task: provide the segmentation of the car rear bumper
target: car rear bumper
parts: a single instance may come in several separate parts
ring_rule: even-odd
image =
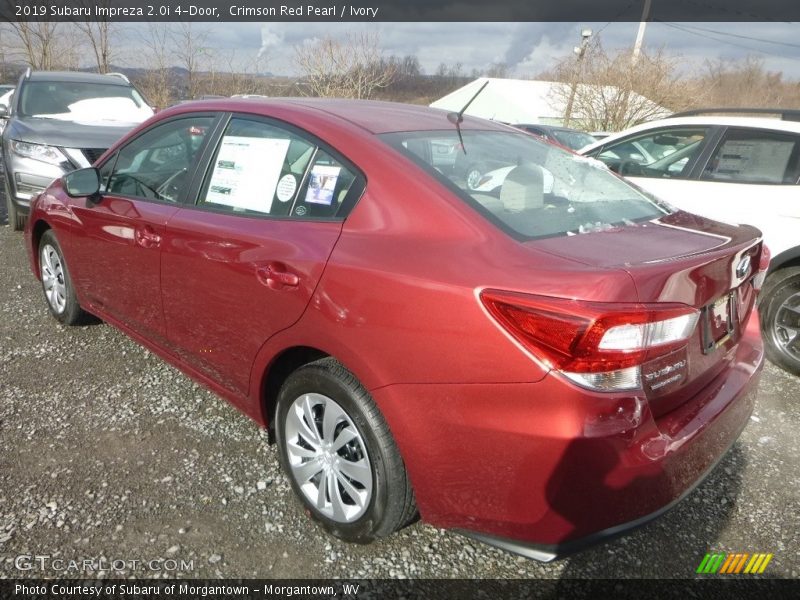
[[[539,560],[548,560],[614,536],[653,519],[677,503],[705,477],[737,439],[753,409],[764,356],[755,312],[726,369],[691,399],[668,413],[655,418],[645,399],[631,396],[595,394],[571,387],[552,374],[534,384],[458,385],[394,385],[372,391],[374,397],[389,422],[409,471],[422,517],[432,524],[473,534],[478,539]]]
[[[492,546],[529,558],[543,562],[548,562],[565,557],[597,544],[607,542],[626,534],[653,521],[674,508],[687,496],[691,494],[714,470],[717,465],[727,454],[727,449],[709,467],[705,472],[678,497],[669,503],[651,513],[621,524],[610,527],[578,539],[572,539],[562,543],[546,545],[542,544],[528,543],[512,539],[498,537],[473,531],[457,531],[463,535]],[[734,438],[728,449],[736,442]],[[742,428],[747,425],[745,421]]]

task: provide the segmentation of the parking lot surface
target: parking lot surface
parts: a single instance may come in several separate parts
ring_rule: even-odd
[[[800,570],[800,540],[797,535],[797,516],[800,512],[800,380],[768,364],[764,372],[754,416],[739,440],[710,477],[681,504],[662,518],[620,539],[554,563],[542,564],[500,551],[418,522],[383,541],[366,546],[343,544],[327,536],[303,514],[278,466],[276,447],[267,445],[266,433],[226,403],[108,325],[100,323],[76,328],[61,327],[47,313],[39,284],[29,272],[21,235],[6,227],[4,200],[0,215],[0,577],[111,576],[254,577],[477,578],[692,577],[706,552],[774,552],[766,576],[797,577]],[[62,569],[70,561],[93,560],[123,568],[90,574]],[[26,556],[48,556],[48,560],[30,561]]]

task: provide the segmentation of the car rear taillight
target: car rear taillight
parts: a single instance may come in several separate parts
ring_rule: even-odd
[[[757,272],[753,279],[753,286],[756,291],[760,291],[765,280],[771,258],[771,252],[767,246],[768,245],[762,243],[762,249]]]
[[[613,391],[641,388],[641,366],[686,345],[698,322],[699,311],[689,306],[677,304],[600,303],[540,296],[494,290],[484,290],[479,297],[490,314],[510,335],[539,360],[558,370],[575,383],[591,389]]]

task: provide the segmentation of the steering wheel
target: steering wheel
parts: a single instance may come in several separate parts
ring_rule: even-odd
[[[159,198],[160,199],[175,202],[180,191],[180,180],[177,179],[183,176],[187,173],[187,168],[182,168],[166,179],[155,191]]]
[[[112,184],[112,192],[117,193],[125,193],[125,191],[121,189],[128,181],[132,182],[134,185],[133,195],[146,198],[159,198],[159,192],[141,180],[127,173],[118,173]]]

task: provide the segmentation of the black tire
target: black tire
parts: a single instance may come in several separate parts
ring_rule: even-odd
[[[385,420],[367,391],[353,375],[335,359],[328,357],[306,365],[298,369],[287,378],[279,393],[276,415],[275,432],[282,467],[286,473],[296,495],[302,503],[307,514],[321,524],[329,534],[348,542],[367,543],[389,535],[409,523],[416,514],[416,506],[406,469]],[[333,400],[355,426],[363,441],[372,472],[371,494],[362,515],[351,522],[337,521],[322,513],[304,494],[292,470],[287,449],[286,428],[288,413],[294,402],[307,394],[318,394]],[[320,435],[321,429],[315,428],[316,433]]]
[[[4,190],[7,208],[7,217],[8,223],[12,230],[17,231],[22,231],[24,228],[25,220],[25,216],[20,214],[15,203],[13,201],[10,191],[10,187],[7,180],[8,172],[7,170],[4,175]]]
[[[75,325],[84,321],[88,316],[79,305],[62,251],[53,230],[47,230],[41,237],[37,251],[42,286],[46,304],[54,318],[65,325]],[[55,307],[49,298],[45,280],[45,261],[43,254],[50,249],[55,256],[51,255],[51,261],[58,259],[61,269],[59,281],[63,283],[64,290],[63,297],[63,306],[60,310]]]
[[[800,312],[786,309],[785,303],[800,311],[800,267],[788,267],[774,272],[768,277],[762,290],[759,302],[762,334],[765,344],[766,356],[774,364],[795,375],[800,375],[800,336],[794,339],[793,344],[787,344],[786,325],[800,329]]]

